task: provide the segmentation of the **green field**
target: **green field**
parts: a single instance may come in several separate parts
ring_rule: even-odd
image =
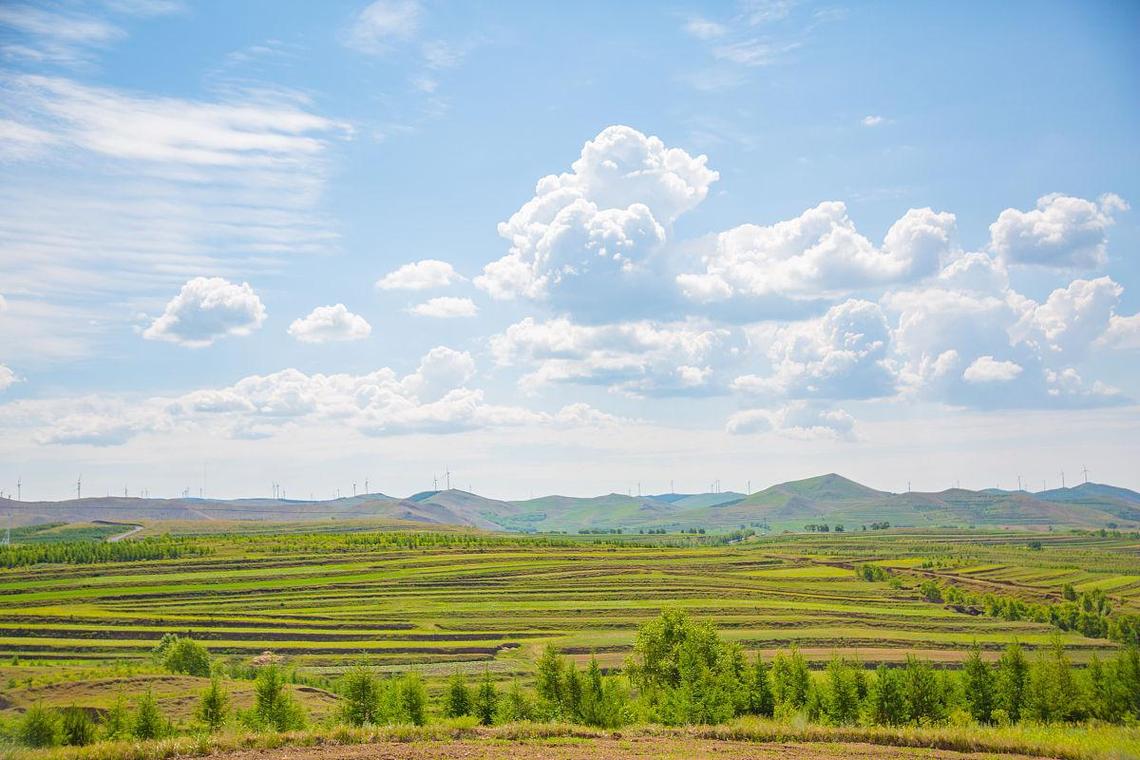
[[[82,706],[102,714],[119,693],[152,689],[167,715],[187,721],[204,680],[162,672],[150,652],[165,632],[192,637],[234,668],[269,650],[307,683],[297,694],[313,719],[331,716],[337,699],[322,686],[357,664],[382,672],[418,671],[426,677],[430,694],[440,695],[444,678],[458,671],[532,683],[535,659],[548,643],[582,664],[595,654],[605,671],[617,672],[630,654],[637,628],[670,607],[715,623],[723,638],[767,658],[793,644],[819,669],[838,652],[870,667],[916,655],[945,667],[957,667],[975,642],[992,661],[1006,644],[1018,640],[1031,654],[1060,636],[1074,664],[1112,656],[1122,645],[1107,637],[1088,637],[1045,621],[1004,619],[956,604],[925,601],[919,585],[927,581],[978,596],[987,594],[1036,605],[1060,605],[1062,588],[1104,591],[1115,616],[1140,613],[1140,540],[1134,534],[1060,533],[962,530],[756,535],[516,536],[464,530],[426,533],[368,522],[326,530],[312,525],[213,526],[211,533],[198,524],[153,524],[131,539],[136,551],[154,543],[185,553],[172,559],[40,563],[0,570],[1,720],[13,720],[33,704]],[[864,580],[857,571],[868,563],[888,570],[891,583]],[[54,525],[59,542],[90,534],[90,526],[69,531]],[[233,691],[237,707],[251,703],[251,685]]]

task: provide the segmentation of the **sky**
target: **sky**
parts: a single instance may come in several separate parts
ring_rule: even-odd
[[[883,490],[1057,486],[1087,479],[1140,489],[1140,103],[1140,8],[1136,3],[631,2],[452,4],[425,1],[2,0],[0,13],[0,492],[41,500],[103,494],[224,497],[270,495],[323,498],[365,489],[401,496],[445,483],[502,499],[538,495],[757,489],[791,479],[835,471]]]

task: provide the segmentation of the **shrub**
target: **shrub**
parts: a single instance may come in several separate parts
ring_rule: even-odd
[[[19,738],[22,743],[31,747],[53,747],[60,744],[63,737],[60,717],[57,712],[37,703],[27,710],[20,723],[18,731]]]
[[[209,677],[211,673],[211,662],[208,650],[202,645],[190,638],[181,638],[177,637],[165,647],[162,657],[163,666],[171,672],[203,677]]]
[[[87,711],[73,706],[62,711],[62,737],[65,744],[72,746],[85,746],[92,743],[96,740],[96,727]]]

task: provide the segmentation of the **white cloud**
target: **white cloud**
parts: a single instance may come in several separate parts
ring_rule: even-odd
[[[855,420],[843,409],[833,409],[806,402],[794,402],[774,410],[760,409],[745,410],[732,414],[726,424],[726,429],[730,434],[743,435],[773,432],[789,437],[805,439],[830,439],[855,440]]]
[[[987,355],[979,357],[967,367],[962,376],[967,383],[1010,382],[1022,373],[1023,368],[1015,362],[997,360],[992,356]]]
[[[209,346],[216,340],[228,336],[245,336],[261,326],[266,317],[266,311],[261,301],[247,282],[238,285],[218,277],[196,277],[185,284],[179,293],[167,305],[164,311],[143,333],[143,337],[152,340],[163,340],[194,348]]]
[[[764,375],[743,375],[733,381],[732,388],[740,392],[777,397],[807,398],[856,399],[894,395],[895,377],[887,362],[890,338],[890,332],[884,315],[878,304],[860,300],[849,300],[833,307],[822,317],[781,326],[759,325],[749,329],[750,343],[765,353],[771,364],[771,373]]]
[[[519,381],[525,390],[534,390],[548,384],[569,383],[600,385],[631,395],[685,395],[707,385],[710,372],[703,367],[728,338],[729,331],[698,323],[657,324],[645,321],[593,326],[576,324],[564,318],[540,322],[528,317],[489,339],[491,352],[500,366],[523,366],[533,369]]]
[[[890,228],[880,249],[857,231],[842,202],[825,202],[797,217],[768,226],[745,224],[719,234],[714,250],[704,255],[705,272],[680,274],[676,279],[686,297],[698,302],[724,300],[734,295],[751,296],[779,295],[797,297],[837,294],[868,286],[917,279],[937,272],[941,257],[947,255],[955,228],[955,215],[924,209],[911,209]]]
[[[195,390],[173,398],[132,399],[118,396],[26,400],[0,405],[0,429],[19,430],[43,444],[119,445],[141,434],[162,433],[165,438],[198,428],[238,439],[269,438],[288,428],[326,426],[354,430],[364,435],[437,434],[500,427],[551,425],[563,428],[607,426],[618,420],[585,404],[570,404],[552,415],[520,407],[494,405],[485,401],[483,391],[467,387],[476,372],[471,354],[439,346],[423,357],[416,371],[402,377],[388,367],[361,375],[339,374],[309,374],[293,369],[246,377],[226,388]]]
[[[684,31],[693,37],[700,40],[710,40],[723,36],[728,32],[728,28],[723,24],[700,17],[693,17],[684,24]]]
[[[34,6],[30,4],[0,4],[0,27],[7,27],[12,33],[0,47],[4,57],[22,59],[39,63],[75,64],[88,61],[95,52],[124,37],[126,33],[112,24],[89,15]]]
[[[1065,268],[1094,268],[1106,263],[1107,230],[1114,222],[1114,214],[1130,208],[1124,200],[1113,194],[1102,195],[1097,202],[1060,194],[1050,194],[1038,199],[1036,209],[1024,212],[1013,208],[1004,210],[990,227],[992,250],[1008,263]]]
[[[376,283],[376,287],[383,290],[423,290],[444,287],[463,279],[448,262],[431,259],[427,259],[406,264],[380,278]]]
[[[0,392],[4,391],[12,385],[17,382],[18,379],[13,370],[2,364],[0,364]]]
[[[1110,318],[1108,328],[1098,340],[1098,345],[1123,349],[1140,349],[1140,313],[1129,316],[1114,315]]]
[[[393,42],[409,39],[415,35],[421,23],[423,10],[418,0],[377,0],[364,8],[358,15],[348,33],[346,42],[350,46],[362,52],[373,54],[380,54],[389,50]]]
[[[610,126],[586,143],[568,173],[546,176],[537,183],[535,196],[498,227],[499,234],[511,243],[508,255],[487,265],[474,283],[498,300],[522,297],[549,300],[555,307],[597,312],[635,302],[635,292],[644,303],[648,292],[643,287],[652,277],[651,258],[665,241],[672,221],[704,200],[719,175],[708,168],[706,156],[693,157],[682,149],[666,147],[662,141],[625,126]]]
[[[342,304],[317,307],[308,315],[293,321],[288,329],[288,334],[300,341],[310,343],[320,343],[338,341],[350,341],[364,339],[371,334],[371,325],[362,317],[352,313]]]
[[[430,299],[411,308],[411,313],[418,316],[424,316],[438,318],[468,318],[477,316],[478,309],[475,303],[469,298],[451,297],[439,297]]]
[[[82,330],[64,320],[46,321],[30,350],[47,357],[49,347],[70,343],[89,352],[103,334],[122,325],[124,303],[132,312],[154,309],[155,300],[205,270],[235,280],[280,267],[286,257],[333,251],[338,237],[328,216],[320,211],[329,149],[335,138],[350,134],[349,127],[311,112],[304,97],[279,91],[233,90],[223,101],[213,102],[141,95],[60,78],[14,74],[0,78],[0,115],[32,135],[20,143],[49,149],[44,161],[27,163],[18,170],[19,182],[0,183],[0,260],[5,261],[6,289],[25,294],[22,311],[87,311]],[[5,160],[29,161],[37,156],[30,149]]]
[[[756,38],[751,38],[718,46],[712,51],[715,58],[748,67],[759,67],[772,65],[784,59],[787,55],[800,47],[800,43],[793,41],[775,41]]]
[[[861,121],[862,125],[866,127],[875,127],[884,123],[885,121],[884,117],[877,115],[865,115]]]
[[[1076,279],[1064,288],[1055,289],[1043,303],[1029,308],[1013,331],[1015,338],[1027,341],[1048,358],[1053,356],[1072,359],[1085,353],[1108,329],[1123,288],[1106,275],[1093,280]]]
[[[203,103],[170,98],[139,97],[108,89],[85,85],[63,78],[21,74],[6,81],[12,96],[18,98],[25,111],[51,121],[57,138],[79,148],[116,159],[213,167],[244,167],[248,169],[275,169],[320,153],[325,147],[318,134],[332,132],[351,133],[349,126],[301,110],[293,103]]]

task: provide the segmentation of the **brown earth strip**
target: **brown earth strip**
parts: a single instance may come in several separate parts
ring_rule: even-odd
[[[982,760],[994,758],[993,754],[971,753],[850,743],[807,744],[738,742],[696,738],[635,736],[627,738],[567,739],[530,741],[429,741],[409,743],[388,742],[362,745],[282,748],[270,750],[250,750],[210,755],[217,760],[297,760],[301,758],[320,758],[324,760],[441,760],[453,758],[468,760],[489,760],[497,758],[517,760],[637,760],[648,758],[687,760],[698,758],[718,758],[725,760],[893,760],[910,757],[916,760]],[[1027,755],[1000,755],[1005,760],[1031,760]]]

